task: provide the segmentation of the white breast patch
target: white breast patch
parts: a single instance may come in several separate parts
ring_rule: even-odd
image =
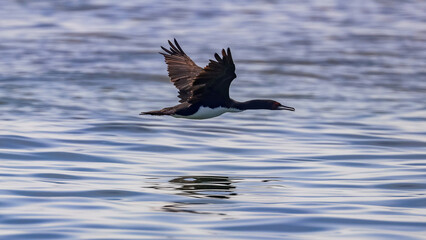
[[[173,115],[173,117],[179,118],[198,119],[206,119],[211,118],[222,115],[223,113],[230,112],[239,112],[243,111],[238,109],[232,108],[224,108],[222,107],[212,108],[201,106],[196,113],[193,114],[188,116],[177,115]]]

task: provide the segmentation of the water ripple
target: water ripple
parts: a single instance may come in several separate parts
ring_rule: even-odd
[[[48,1],[4,0],[0,9],[0,127],[0,239],[280,239],[394,239],[421,240],[425,236],[426,118],[425,96],[426,86],[426,26],[426,1],[246,1],[161,1]],[[178,92],[169,81],[163,57],[157,53],[168,39],[177,38],[185,52],[200,66],[204,67],[215,52],[227,47],[232,49],[238,77],[231,85],[230,94],[235,100],[272,99],[296,108],[296,112],[259,110],[225,114],[217,118],[200,121],[137,115],[142,112],[176,105]]]
[[[99,198],[125,198],[144,195],[140,192],[118,190],[103,190],[81,191],[77,191],[73,192],[67,191],[34,191],[14,190],[10,190],[11,194],[28,197],[76,197]]]

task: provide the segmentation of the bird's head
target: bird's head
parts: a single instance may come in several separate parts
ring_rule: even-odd
[[[267,109],[274,110],[284,110],[295,111],[295,108],[283,105],[280,103],[276,101],[272,100],[267,100],[265,103],[270,107]]]
[[[238,104],[240,105],[239,109],[245,110],[252,109],[260,109],[279,110],[285,110],[294,111],[296,110],[292,107],[285,106],[278,102],[273,100],[261,100],[255,99],[257,100],[252,100]]]

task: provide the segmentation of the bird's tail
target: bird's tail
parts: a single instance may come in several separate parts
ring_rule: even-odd
[[[158,115],[156,116],[164,115],[168,115],[168,114],[163,112],[160,110],[158,111],[152,111],[146,112],[142,112],[138,115]]]

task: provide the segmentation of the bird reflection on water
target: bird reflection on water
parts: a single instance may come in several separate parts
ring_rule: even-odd
[[[233,186],[230,178],[221,176],[189,176],[185,177],[179,177],[171,180],[168,182],[179,184],[179,186],[174,189],[181,190],[183,195],[187,195],[198,198],[202,197],[217,198],[227,199],[233,195],[237,195],[232,190],[236,187]]]
[[[229,177],[221,176],[187,176],[183,177],[178,177],[173,179],[168,182],[174,184],[174,189],[178,191],[177,195],[181,195],[188,196],[194,198],[201,199],[198,201],[193,201],[193,199],[186,201],[175,202],[175,203],[166,205],[161,209],[168,212],[183,212],[201,214],[211,214],[210,212],[198,211],[190,210],[185,208],[193,205],[208,204],[214,204],[218,202],[212,199],[220,200],[221,199],[225,200],[237,195],[234,191],[235,187],[232,183],[232,181]],[[221,213],[218,215],[226,215]]]

